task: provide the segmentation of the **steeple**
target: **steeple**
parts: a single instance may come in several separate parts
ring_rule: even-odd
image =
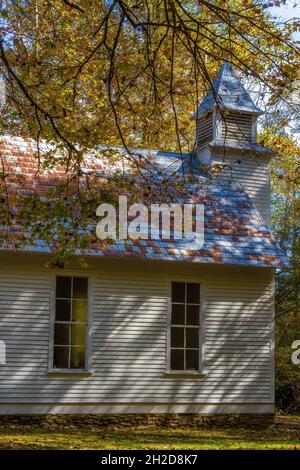
[[[269,167],[271,151],[257,144],[257,118],[262,112],[256,105],[244,87],[240,79],[236,74],[231,64],[226,61],[221,68],[209,91],[201,102],[197,111],[193,116],[196,120],[196,143],[195,152],[200,164],[206,168],[215,165],[223,168],[222,176],[230,178],[243,184],[267,223],[269,225],[270,215],[270,206]]]
[[[256,126],[257,118],[262,112],[255,104],[234,71],[232,65],[226,61],[221,68],[217,76],[212,85],[212,89],[207,93],[194,116],[197,121],[196,144],[196,149],[198,154],[200,148],[215,141],[222,141],[223,146],[226,140],[238,142],[245,144],[256,144]]]

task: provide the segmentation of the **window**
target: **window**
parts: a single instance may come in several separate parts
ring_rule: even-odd
[[[172,282],[171,307],[170,363],[170,369],[174,371],[199,371],[199,363],[200,321],[200,284],[196,283]]]
[[[54,334],[53,368],[62,369],[84,369],[86,366],[86,348],[87,326],[88,298],[88,279],[83,277],[75,277],[57,276],[56,281],[56,300],[55,311]]]

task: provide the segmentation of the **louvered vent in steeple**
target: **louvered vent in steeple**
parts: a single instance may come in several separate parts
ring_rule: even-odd
[[[197,121],[197,142],[198,146],[200,146],[210,142],[213,140],[213,129],[214,123],[213,114],[214,113],[210,112],[199,117]]]
[[[252,136],[253,122],[252,115],[247,114],[243,114],[235,112],[228,112],[221,120],[221,138],[225,140],[228,139],[239,141],[250,142],[252,141]]]

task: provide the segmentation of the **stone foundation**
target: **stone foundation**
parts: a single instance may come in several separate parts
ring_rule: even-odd
[[[187,427],[193,428],[202,427],[230,427],[257,428],[265,429],[274,424],[274,414],[207,414],[203,415],[197,414],[116,414],[98,415],[94,414],[86,415],[71,415],[55,414],[43,415],[37,414],[35,415],[0,415],[0,425],[10,425],[33,426],[51,429],[77,428],[82,429],[109,428],[113,429],[140,428],[164,428]]]

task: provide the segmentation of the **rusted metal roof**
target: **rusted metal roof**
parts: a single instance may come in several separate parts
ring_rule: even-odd
[[[194,178],[187,183],[185,193],[180,195],[177,202],[186,203],[203,203],[205,220],[204,231],[204,245],[198,248],[193,245],[192,250],[189,240],[133,240],[129,239],[102,244],[98,239],[80,254],[98,256],[193,262],[200,263],[242,265],[281,268],[288,268],[288,262],[259,213],[241,185],[218,178],[213,178],[201,172],[193,156],[164,152],[138,150],[134,152],[141,158],[146,155],[155,163],[157,181],[169,179],[174,185],[174,175],[182,175],[190,171]],[[0,137],[0,171],[16,176],[21,175],[25,179],[18,187],[18,192],[28,194],[44,191],[61,180],[65,174],[61,168],[44,169],[43,165],[37,169],[36,145],[29,139],[6,137]],[[94,172],[106,173],[108,167],[101,159],[93,156],[87,156],[83,169],[85,173]],[[56,250],[55,243],[50,247],[41,240],[37,239],[33,242],[19,249],[24,251],[49,253]],[[116,168],[122,169],[122,160],[116,160]],[[45,144],[41,151],[46,152],[49,148]],[[2,249],[8,250],[10,246],[8,242]],[[95,224],[89,229],[95,231]],[[112,166],[109,171],[115,171]],[[5,196],[3,189],[1,196]]]

